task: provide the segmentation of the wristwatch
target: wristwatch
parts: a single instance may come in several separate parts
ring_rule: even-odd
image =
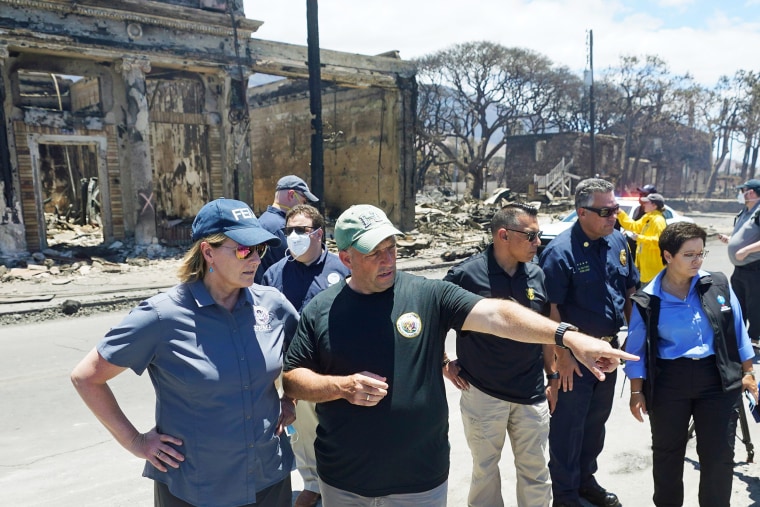
[[[578,331],[578,327],[568,323],[562,322],[558,325],[554,335],[555,339],[555,344],[560,347],[567,349],[568,347],[564,345],[564,336],[565,332],[569,330],[574,331]]]
[[[546,379],[549,380],[555,380],[560,379],[560,373],[557,371],[555,371],[551,373],[546,375]]]

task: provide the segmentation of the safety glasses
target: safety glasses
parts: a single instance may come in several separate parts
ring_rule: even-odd
[[[700,252],[695,252],[681,253],[681,254],[687,261],[702,260],[707,256],[709,251],[708,250],[704,250]]]
[[[264,257],[268,249],[268,245],[264,244],[259,244],[251,246],[239,245],[235,247],[223,245],[219,245],[220,248],[234,249],[237,259],[242,260],[249,258],[253,252],[256,252],[260,259]]]
[[[537,238],[541,238],[542,234],[542,231],[527,231],[529,232],[519,230],[511,229],[506,229],[512,232],[516,232],[525,235],[528,242],[532,242]]]
[[[617,215],[621,206],[617,205],[613,207],[604,207],[600,208],[590,207],[584,207],[582,208],[591,211],[595,213],[601,217],[604,218],[608,217],[612,215]]]

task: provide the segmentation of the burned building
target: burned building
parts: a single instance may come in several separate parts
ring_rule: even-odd
[[[234,197],[247,202],[260,212],[272,199],[277,178],[292,172],[309,181],[310,116],[303,81],[308,75],[306,48],[251,38],[262,23],[245,17],[241,0],[79,0],[0,0],[0,243],[0,258],[48,247],[46,231],[49,216],[72,218],[101,230],[104,242],[130,237],[140,244],[177,239],[172,227],[188,223],[206,201],[219,197]],[[325,136],[324,200],[328,214],[337,213],[354,203],[365,202],[381,206],[397,224],[410,229],[414,221],[413,136],[416,87],[414,66],[394,55],[366,56],[321,50]],[[248,89],[249,78],[259,73],[280,77],[282,81]]]

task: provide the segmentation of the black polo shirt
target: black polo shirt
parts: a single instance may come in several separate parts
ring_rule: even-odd
[[[480,390],[498,399],[521,404],[533,404],[545,400],[542,346],[503,339],[492,335],[468,331],[459,331],[456,343],[457,355],[461,369],[460,375]],[[519,264],[514,276],[508,275],[495,261],[492,244],[485,251],[475,255],[449,270],[444,280],[449,281],[481,296],[511,299],[543,315],[548,315],[549,311],[544,283],[544,273],[536,263]]]

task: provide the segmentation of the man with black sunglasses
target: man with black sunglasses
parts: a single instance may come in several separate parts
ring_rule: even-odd
[[[554,345],[523,343],[473,331],[457,331],[456,347],[458,360],[444,360],[444,374],[461,391],[460,407],[465,435],[472,455],[473,467],[468,502],[471,507],[490,507],[503,504],[499,465],[506,434],[510,439],[515,459],[517,505],[521,507],[548,506],[551,498],[551,487],[546,455],[548,444],[550,409],[554,406],[559,375],[554,371]],[[540,243],[540,234],[537,208],[521,203],[512,203],[495,213],[490,224],[492,242],[486,249],[450,269],[444,279],[482,296],[514,300],[540,314],[549,316],[543,270],[533,261]],[[549,385],[545,387],[544,370]]]
[[[578,219],[572,227],[558,235],[541,254],[540,263],[545,273],[548,298],[551,305],[550,317],[555,320],[570,323],[585,333],[611,343],[612,347],[619,348],[617,333],[628,320],[631,307],[630,298],[639,280],[639,274],[632,261],[626,239],[615,227],[619,208],[610,182],[596,178],[580,181],[576,189],[575,202]],[[604,382],[599,382],[584,365],[578,363],[571,351],[561,347],[555,347],[561,389],[550,423],[550,468],[555,507],[581,507],[580,497],[598,506],[613,507],[620,505],[617,496],[600,486],[594,476],[598,468],[596,459],[604,447],[605,425],[612,408],[616,372]]]

